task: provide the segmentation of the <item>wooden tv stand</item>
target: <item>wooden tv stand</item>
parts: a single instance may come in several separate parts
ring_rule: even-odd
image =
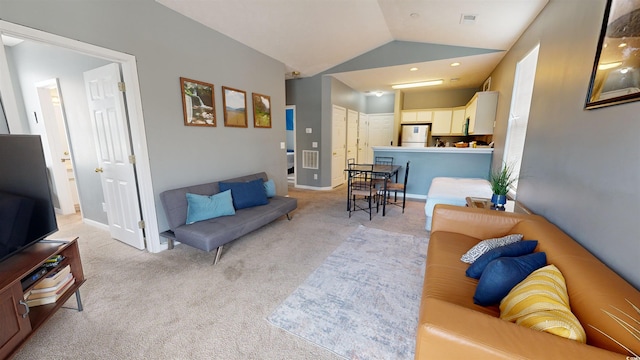
[[[55,240],[45,240],[32,245],[0,263],[0,359],[9,358],[26,343],[28,339],[60,309],[67,300],[75,293],[78,311],[82,311],[82,305],[80,297],[79,288],[85,281],[76,237],[59,241]],[[44,276],[23,290],[21,281],[44,264],[46,260],[59,254],[65,257],[56,268],[61,268],[69,263],[75,282],[55,303],[28,308],[23,295],[39,283]]]

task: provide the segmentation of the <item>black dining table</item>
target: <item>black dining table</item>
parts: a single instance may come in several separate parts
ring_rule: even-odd
[[[402,167],[398,165],[368,164],[352,164],[344,171],[348,172],[356,172],[360,173],[365,172],[370,172],[374,176],[382,177],[384,179],[383,184],[383,216],[387,215],[386,214],[387,190],[387,184],[390,179],[395,176],[395,180],[397,183],[399,169]],[[349,209],[350,205],[350,195],[348,190],[347,208]],[[349,178],[351,178],[351,174],[349,174]]]

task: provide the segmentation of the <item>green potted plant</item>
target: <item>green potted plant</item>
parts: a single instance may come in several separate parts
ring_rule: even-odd
[[[507,164],[503,164],[500,170],[492,171],[489,179],[491,187],[493,193],[491,201],[495,206],[497,208],[503,208],[506,203],[506,196],[510,186],[516,179],[513,175],[513,168]]]

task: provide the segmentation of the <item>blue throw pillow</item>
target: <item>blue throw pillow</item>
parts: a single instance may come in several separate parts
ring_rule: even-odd
[[[191,224],[200,221],[228,215],[234,215],[235,212],[232,201],[231,191],[225,191],[210,196],[187,193],[186,196],[188,204],[186,224]]]
[[[263,183],[266,194],[268,198],[273,197],[276,195],[276,189],[274,181],[271,179]]]
[[[516,257],[532,253],[535,249],[538,243],[538,240],[526,240],[499,247],[491,250],[480,256],[476,261],[472,263],[466,271],[466,276],[477,279],[479,279],[486,266],[493,260],[502,257]]]
[[[508,294],[511,289],[523,280],[534,271],[546,265],[546,253],[542,252],[538,252],[518,257],[502,257],[494,260],[489,263],[482,274],[478,283],[473,299],[475,304],[485,306],[497,304]]]
[[[264,187],[262,179],[256,179],[256,180],[245,182],[220,182],[219,187],[220,191],[231,190],[233,200],[233,204],[236,210],[255,206],[264,205],[269,203]]]

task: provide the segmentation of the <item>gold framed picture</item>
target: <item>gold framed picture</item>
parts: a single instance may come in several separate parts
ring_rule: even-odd
[[[248,127],[247,121],[246,100],[246,92],[241,90],[223,86],[222,88],[223,92],[224,120],[224,125],[227,127]]]
[[[265,95],[256,93],[252,93],[253,102],[254,128],[272,128],[271,113],[270,96]]]
[[[214,92],[214,85],[199,81],[180,77],[181,88],[183,108],[184,126],[203,126],[216,127]]]

